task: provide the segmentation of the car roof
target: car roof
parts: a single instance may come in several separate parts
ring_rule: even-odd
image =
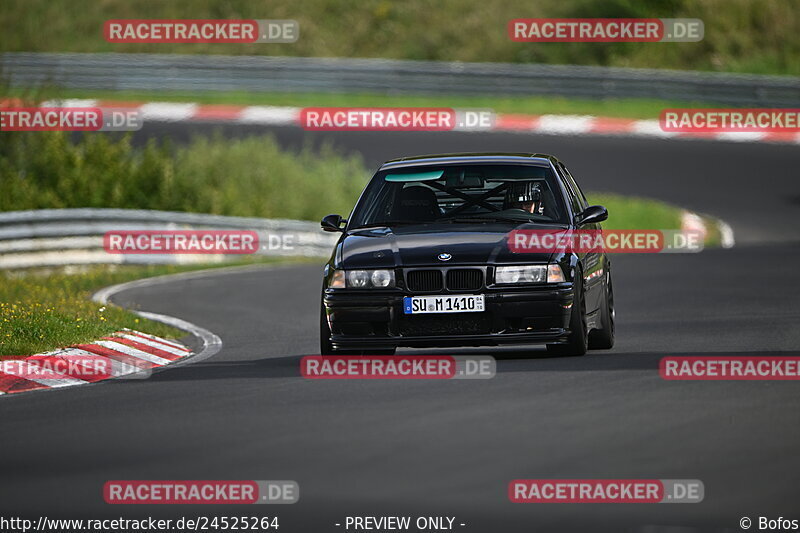
[[[432,164],[485,163],[509,163],[532,164],[538,166],[547,166],[558,161],[554,156],[540,153],[513,153],[490,152],[486,153],[458,153],[425,155],[406,157],[390,160],[384,163],[380,169],[397,168]]]

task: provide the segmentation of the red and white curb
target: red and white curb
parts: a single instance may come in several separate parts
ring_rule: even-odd
[[[721,132],[717,133],[683,132],[665,132],[661,128],[658,120],[643,120],[582,115],[565,115],[497,114],[494,124],[490,129],[456,128],[455,131],[485,131],[531,133],[562,135],[612,135],[636,137],[674,139],[704,139],[743,142],[762,142],[800,144],[800,132]],[[143,122],[215,122],[260,125],[300,125],[300,107],[275,106],[246,106],[215,104],[156,102],[144,103],[89,99],[68,99],[42,102],[41,107],[94,107],[124,109],[141,112]]]
[[[222,348],[222,341],[217,335],[199,326],[176,317],[144,311],[132,310],[134,314],[147,319],[163,323],[191,334],[200,345],[195,352],[179,343],[133,330],[122,330],[95,342],[22,358],[0,360],[0,394],[9,396],[17,393],[38,390],[47,390],[78,385],[83,385],[114,378],[145,378],[154,370],[162,367],[183,365],[205,360],[216,354]],[[124,290],[146,287],[183,279],[196,279],[245,267],[231,267],[200,271],[165,275],[118,284],[101,289],[92,296],[92,300],[107,306],[112,296]],[[91,379],[91,373],[77,366],[93,365],[98,361],[104,370],[97,379]],[[67,372],[52,372],[63,368],[73,369]]]
[[[498,114],[495,129],[499,131],[512,131],[562,135],[611,135],[636,137],[691,140],[699,139],[744,142],[762,142],[800,144],[800,133],[793,132],[666,132],[662,130],[658,120],[646,120],[600,117],[589,115],[526,115]]]
[[[699,215],[690,211],[684,210],[681,214],[681,230],[685,232],[691,232],[701,234],[704,241],[708,235],[709,230],[706,221]],[[723,248],[732,248],[735,244],[734,232],[729,224],[719,219],[713,219],[720,234],[720,243]]]
[[[9,394],[45,389],[83,385],[108,379],[146,377],[155,368],[165,366],[192,355],[192,350],[179,343],[133,330],[122,330],[92,343],[80,344],[54,351],[21,358],[4,359],[0,361],[0,393]],[[92,372],[97,368],[103,368],[102,372]]]

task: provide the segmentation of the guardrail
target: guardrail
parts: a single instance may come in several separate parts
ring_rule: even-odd
[[[109,231],[200,229],[213,230],[250,230],[258,233],[261,246],[258,255],[329,257],[337,236],[321,230],[318,223],[285,219],[265,219],[147,210],[82,208],[22,211],[0,213],[0,269],[93,264],[163,264],[201,262],[205,263],[222,262],[242,255],[202,254],[110,254],[103,249],[103,235]],[[282,238],[288,235],[292,236],[290,244]]]
[[[337,92],[369,92],[401,94],[550,95],[589,98],[623,98],[638,97],[701,102],[739,106],[790,107],[800,104],[800,77],[748,75],[644,69],[528,64],[481,63],[336,58],[332,59],[248,56],[142,54],[5,53],[0,56],[0,70],[13,87],[32,87],[50,85],[75,89],[172,91]]]

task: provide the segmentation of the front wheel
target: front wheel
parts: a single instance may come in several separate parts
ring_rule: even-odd
[[[614,346],[615,338],[615,317],[613,288],[609,272],[603,308],[601,308],[600,329],[592,331],[589,337],[589,349],[610,349]]]
[[[569,328],[571,330],[566,344],[547,344],[547,351],[555,355],[568,356],[582,356],[586,354],[588,347],[588,340],[586,316],[585,296],[583,290],[583,278],[580,270],[576,269],[575,277],[573,303],[571,310]]]

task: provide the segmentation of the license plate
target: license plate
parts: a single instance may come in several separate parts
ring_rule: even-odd
[[[404,297],[404,314],[445,313],[474,312],[480,312],[484,311],[484,295],[448,295],[446,296],[426,296]]]

